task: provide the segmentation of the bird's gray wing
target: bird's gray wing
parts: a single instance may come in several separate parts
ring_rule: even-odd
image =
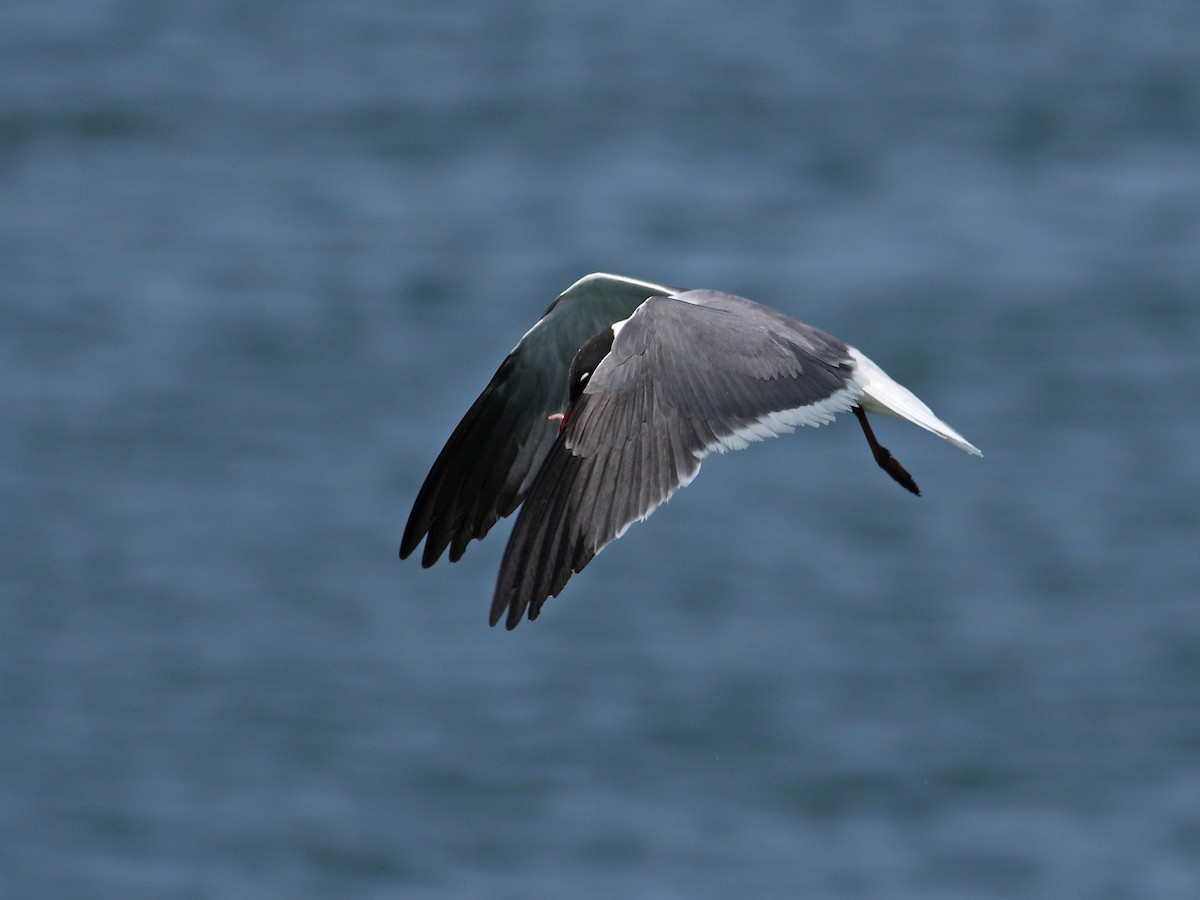
[[[677,299],[724,311],[737,316],[743,320],[767,327],[819,357],[827,360],[849,361],[852,355],[851,348],[841,340],[815,327],[776,310],[743,297],[713,290],[688,290],[672,295]]]
[[[449,546],[449,560],[458,561],[470,540],[482,538],[498,520],[512,513],[524,498],[558,431],[547,416],[566,407],[569,364],[576,350],[585,340],[614,322],[627,318],[649,295],[673,292],[672,288],[615,275],[588,275],[559,296],[513,349],[450,436],[419,491],[401,540],[400,557],[407,558],[424,539],[422,566],[431,566]]]
[[[821,425],[852,406],[860,391],[844,348],[820,355],[767,324],[727,311],[659,296],[646,301],[618,331],[611,350],[596,369],[537,475],[515,524],[501,566],[490,617],[493,625],[503,617],[508,628],[516,627],[524,614],[535,619],[546,598],[557,595],[570,578],[633,522],[643,519],[698,473],[701,459],[713,450],[736,449],[802,425]]]

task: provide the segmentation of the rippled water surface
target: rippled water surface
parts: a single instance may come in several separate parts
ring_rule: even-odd
[[[1200,70],[1195,3],[383,3],[93,3],[18,0],[0,11],[0,886],[3,897],[866,897],[1200,897],[1200,422]],[[532,622],[509,634],[485,625],[506,526],[452,567],[395,559],[411,499],[444,439],[507,351],[560,289],[595,269],[745,294],[828,329],[867,351],[985,451],[977,461],[903,423],[880,422],[880,435],[923,485],[917,501],[877,471],[852,419],[707,461],[698,481],[604,553]]]

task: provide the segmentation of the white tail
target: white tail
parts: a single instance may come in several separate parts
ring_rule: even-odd
[[[930,408],[910,391],[887,375],[881,368],[856,348],[850,347],[849,351],[855,363],[855,377],[864,394],[858,401],[865,411],[884,414],[910,421],[947,440],[964,451],[974,455],[982,455],[981,451],[965,439],[955,430],[937,417]]]

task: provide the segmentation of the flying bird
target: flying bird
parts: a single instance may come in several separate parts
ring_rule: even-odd
[[[744,298],[711,290],[682,290],[622,276],[598,273],[585,276],[560,295],[515,346],[450,436],[419,491],[402,537],[399,556],[406,559],[424,539],[422,566],[432,566],[449,547],[449,560],[458,561],[470,540],[483,538],[495,523],[521,507],[501,563],[490,613],[492,626],[502,619],[511,630],[527,615],[531,621],[597,553],[694,479],[706,454],[737,449],[802,426],[821,426],[847,410],[857,417],[877,464],[908,491],[920,494],[915,481],[875,436],[866,413],[879,413],[908,420],[975,456],[981,452],[857,349],[816,328]]]

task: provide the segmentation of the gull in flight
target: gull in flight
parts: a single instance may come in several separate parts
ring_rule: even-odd
[[[591,273],[563,292],[512,350],[450,436],[419,491],[402,538],[399,557],[406,558],[425,540],[421,564],[428,568],[448,549],[451,562],[461,558],[469,541],[483,538],[495,523],[521,507],[502,560],[490,614],[492,626],[502,619],[510,630],[526,615],[531,621],[597,553],[694,479],[706,454],[734,449],[805,426],[821,426],[847,410],[856,416],[877,464],[908,491],[920,494],[914,479],[876,438],[866,414],[877,413],[908,420],[973,455],[981,452],[857,349],[820,330],[744,298],[711,290],[683,290],[617,275]]]

